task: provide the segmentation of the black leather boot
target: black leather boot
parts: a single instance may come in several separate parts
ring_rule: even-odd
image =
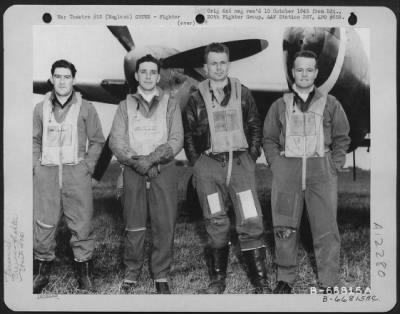
[[[292,292],[292,288],[289,284],[289,283],[282,281],[278,281],[276,288],[273,291],[274,294],[291,294]]]
[[[168,282],[157,282],[156,280],[155,285],[157,294],[171,294],[171,292],[169,288]]]
[[[93,278],[92,271],[93,273],[93,263],[92,259],[84,262],[75,262],[78,278],[78,289],[86,291],[91,291],[94,289]]]
[[[227,266],[229,251],[229,246],[226,246],[222,248],[214,248],[206,247],[204,251],[205,253],[205,258],[210,278],[210,283],[208,287],[199,291],[204,294],[221,294],[225,291],[226,285],[225,283]]]
[[[251,283],[255,288],[254,293],[257,294],[262,294],[271,293],[271,289],[268,286],[267,282],[266,259],[266,251],[264,247],[258,249],[242,251],[243,256],[247,267],[248,273],[249,278]]]
[[[53,261],[44,261],[34,260],[33,263],[33,293],[35,294],[39,294],[48,283],[49,282],[49,278],[52,262]]]

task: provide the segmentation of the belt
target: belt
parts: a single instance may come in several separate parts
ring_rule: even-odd
[[[226,163],[229,159],[229,154],[228,152],[218,153],[209,153],[203,152],[204,155],[210,157],[210,158],[220,162]],[[241,154],[247,152],[245,151],[233,151],[233,158],[236,158],[240,156]]]

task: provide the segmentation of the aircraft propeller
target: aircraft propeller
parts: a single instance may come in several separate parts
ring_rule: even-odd
[[[160,59],[162,68],[180,68],[184,69],[195,68],[201,68],[204,63],[204,52],[205,46],[201,46],[196,48],[184,51],[165,58]],[[230,50],[230,61],[235,61],[252,56],[253,55],[262,51],[268,47],[268,41],[261,39],[247,39],[243,40],[239,40],[223,42]],[[134,49],[135,45],[132,38],[129,30],[127,26],[108,26],[108,28],[128,52]]]
[[[129,30],[127,26],[107,26],[108,28],[111,32],[128,52],[134,48],[135,46]]]
[[[199,47],[182,52],[161,60],[162,68],[199,68],[203,66],[204,62],[204,54],[205,46]],[[230,60],[231,62],[246,58],[260,52],[268,47],[268,41],[259,39],[247,39],[243,40],[237,40],[233,41],[223,42],[230,50]]]

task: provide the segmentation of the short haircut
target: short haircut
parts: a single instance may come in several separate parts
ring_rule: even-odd
[[[156,64],[157,65],[157,69],[158,73],[160,73],[160,69],[161,65],[159,60],[150,54],[148,54],[138,59],[136,63],[136,67],[135,72],[138,72],[139,67],[141,63],[148,62],[152,62]]]
[[[300,57],[308,58],[312,58],[315,59],[316,63],[316,68],[318,68],[318,58],[317,54],[310,50],[301,50],[297,52],[296,52],[293,58],[292,68],[294,68],[295,62],[296,59]]]
[[[51,71],[52,76],[54,73],[56,68],[66,68],[70,69],[73,78],[75,75],[77,71],[74,65],[70,62],[66,60],[62,59],[61,59],[56,61],[52,64]]]
[[[204,64],[208,63],[207,62],[208,54],[211,52],[222,53],[226,53],[228,57],[228,61],[229,60],[230,54],[229,48],[224,44],[220,43],[212,43],[207,46],[206,46],[204,54]]]

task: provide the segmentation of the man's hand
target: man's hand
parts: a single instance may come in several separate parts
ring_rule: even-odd
[[[147,174],[147,175],[149,178],[153,178],[157,176],[159,174],[158,167],[156,166],[152,166],[149,170]]]
[[[258,158],[259,154],[256,148],[255,147],[251,147],[253,148],[250,148],[249,153],[250,156],[253,161],[256,162]]]
[[[172,160],[174,157],[173,151],[171,147],[168,143],[164,143],[166,144],[162,144],[159,146],[151,153],[148,156],[150,160],[153,164],[164,164]]]
[[[40,160],[39,159],[37,160],[33,163],[33,175],[35,175],[35,169],[37,169],[40,165]]]
[[[137,156],[132,156],[130,159],[126,160],[126,162],[124,164],[134,169],[135,169],[135,168],[137,165],[137,161],[139,157]]]
[[[256,153],[255,155],[255,153],[250,151],[249,154],[251,158],[254,162],[256,162],[258,157]]]
[[[133,168],[136,172],[143,176],[147,175],[147,174],[149,170],[152,166],[153,164],[151,160],[148,156],[133,156],[128,162],[129,166]]]
[[[141,175],[145,176],[144,175],[147,173],[139,173],[138,168],[139,167],[138,162],[141,157],[142,159],[142,156],[133,156],[125,162],[125,165],[129,166],[131,168]]]

